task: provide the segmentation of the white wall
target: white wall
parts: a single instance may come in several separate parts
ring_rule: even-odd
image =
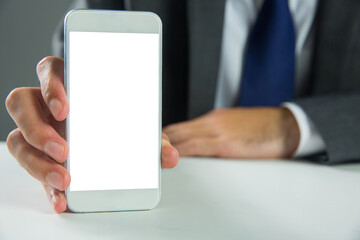
[[[0,102],[0,141],[4,141],[10,131],[16,127],[6,110],[4,102],[7,95],[14,88],[22,86],[39,86],[35,70],[36,63],[45,56],[51,55],[51,39],[53,31],[56,26],[62,19],[72,0],[0,0]]]

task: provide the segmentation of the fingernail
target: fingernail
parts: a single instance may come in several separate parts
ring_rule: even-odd
[[[62,189],[63,185],[63,182],[62,175],[56,172],[50,172],[46,177],[46,179],[45,179],[47,183],[57,189]],[[53,194],[53,196],[55,195],[57,194]]]
[[[63,146],[58,143],[54,142],[49,142],[45,144],[44,151],[51,157],[55,160],[62,160],[63,155],[65,150]]]
[[[49,106],[50,110],[53,115],[58,115],[62,108],[62,105],[60,101],[56,99],[51,99],[49,103]]]

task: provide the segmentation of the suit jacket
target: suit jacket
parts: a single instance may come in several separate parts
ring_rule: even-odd
[[[124,10],[149,11],[157,13],[163,21],[163,120],[164,125],[193,118],[208,112],[213,108],[218,74],[224,14],[225,0],[128,0],[77,0],[72,7],[77,8],[112,9]],[[315,35],[314,53],[311,65],[310,84],[306,96],[293,100],[302,107],[315,124],[326,143],[327,153],[314,156],[315,160],[326,163],[336,163],[360,160],[360,0],[320,0],[317,11],[313,30]],[[58,55],[62,57],[63,49],[63,29],[58,29],[53,42]]]

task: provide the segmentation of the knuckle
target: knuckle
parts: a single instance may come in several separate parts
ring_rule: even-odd
[[[11,117],[15,120],[17,112],[18,113],[23,113],[23,110],[26,110],[26,105],[28,105],[34,101],[38,96],[40,90],[39,88],[31,87],[23,87],[19,88],[16,88],[11,91],[6,98],[5,103],[7,110]]]
[[[227,109],[223,108],[213,109],[209,114],[209,116],[206,120],[208,121],[206,123],[213,126],[217,126],[216,127],[215,129],[222,125],[223,120],[224,122],[224,117],[226,114]]]
[[[54,57],[52,56],[46,56],[48,57],[44,57],[42,60],[38,61],[40,62],[38,63],[36,68],[38,73],[43,72],[49,65],[50,64],[54,61]]]
[[[60,68],[58,67],[63,65],[63,59],[53,56],[48,56],[39,61],[36,68],[37,69],[37,73],[44,73],[51,72],[56,69],[58,69]]]
[[[209,126],[216,126],[217,124],[218,114],[217,112],[213,112],[213,111],[217,111],[219,110],[214,110],[211,112],[210,113],[207,118],[204,119],[204,124],[208,125]]]
[[[5,105],[6,105],[8,111],[10,111],[14,109],[22,96],[24,91],[24,88],[17,88],[13,90],[8,94],[8,95],[6,99]]]
[[[13,129],[15,130],[11,131],[7,137],[6,142],[7,146],[11,153],[12,152],[13,152],[14,145],[16,145],[16,141],[17,143],[19,138],[21,134],[21,133],[19,129]]]
[[[170,124],[172,125],[169,125],[164,128],[163,129],[164,133],[167,134],[172,131],[173,131],[174,127],[174,124]]]
[[[212,121],[217,118],[220,114],[222,110],[220,109],[214,109],[210,111],[208,120],[211,121]]]
[[[210,113],[212,114],[210,115],[216,115],[221,114],[222,111],[223,113],[224,109],[222,108],[215,108],[217,109],[213,109]]]
[[[18,136],[20,132],[19,129],[15,129],[9,133],[7,138],[7,142],[14,142],[14,141]]]

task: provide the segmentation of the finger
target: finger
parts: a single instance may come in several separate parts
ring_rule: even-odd
[[[64,120],[67,116],[69,111],[69,106],[66,93],[64,86],[64,63],[63,59],[57,57],[49,56],[51,57],[46,57],[39,62],[37,66],[37,73],[39,80],[41,84],[41,92],[44,100],[49,109],[56,120],[60,121]]]
[[[180,156],[209,156],[218,157],[220,154],[221,147],[221,143],[217,140],[214,138],[194,138],[183,142],[177,143],[179,144],[174,144],[174,146],[179,152]]]
[[[202,137],[210,137],[215,135],[215,131],[206,124],[206,122],[195,120],[190,120],[192,121],[188,121],[174,124],[168,126],[164,128],[164,131],[168,136],[172,144],[176,144],[193,138]]]
[[[66,142],[52,126],[48,123],[46,118],[44,115],[44,107],[42,104],[42,97],[39,88],[20,88],[12,91],[7,98],[6,103],[7,109],[22,133],[27,142],[36,148],[46,153],[55,160],[59,162],[63,162],[66,160],[68,152],[68,147]]]
[[[177,165],[179,157],[179,155],[177,151],[174,147],[172,147],[169,141],[165,139],[163,139],[161,143],[161,162],[162,168],[173,168]]]
[[[52,160],[45,154],[32,146],[26,142],[20,130],[16,129],[10,133],[7,139],[7,146],[9,151],[24,169],[32,176],[36,179],[43,183],[45,183],[59,190],[63,191],[69,186],[70,182],[70,175],[68,171],[61,165],[56,163]]]
[[[42,184],[44,188],[48,198],[54,209],[57,213],[61,213],[65,211],[66,211],[67,207],[66,199],[65,195],[63,191],[60,191],[45,183]]]

